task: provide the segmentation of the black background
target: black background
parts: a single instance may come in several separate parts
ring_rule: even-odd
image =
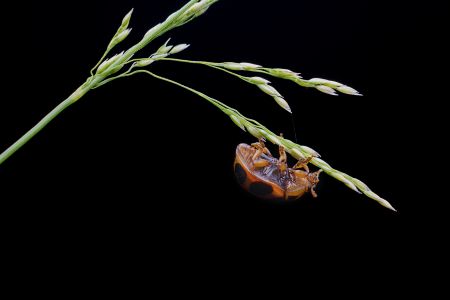
[[[277,249],[299,258],[305,249],[319,250],[328,258],[339,260],[339,254],[362,255],[366,261],[399,260],[406,252],[401,250],[411,232],[420,235],[434,232],[435,227],[424,229],[422,225],[432,219],[432,209],[440,202],[426,193],[431,190],[433,176],[427,174],[425,162],[432,133],[425,126],[440,119],[426,120],[438,95],[433,87],[440,62],[444,10],[434,6],[368,1],[298,1],[224,0],[214,5],[204,16],[158,39],[141,53],[148,56],[171,36],[171,43],[188,43],[192,46],[178,57],[198,60],[251,62],[271,67],[288,68],[302,73],[305,78],[320,77],[348,84],[362,93],[365,97],[332,96],[274,79],[273,84],[288,100],[294,114],[299,143],[313,147],[332,166],[362,180],[399,210],[392,212],[325,175],[321,177],[317,199],[306,196],[295,202],[286,204],[265,202],[249,196],[235,182],[232,169],[236,144],[253,142],[253,137],[241,131],[223,114],[200,98],[176,87],[142,75],[114,82],[89,93],[61,115],[36,137],[0,167],[0,179],[3,199],[18,206],[11,227],[23,227],[25,236],[40,243],[55,242],[63,249],[80,249],[105,243],[112,248],[127,246],[136,251],[154,247],[177,257],[208,245],[209,254],[218,248],[235,254],[254,244],[264,250]],[[133,45],[152,26],[180,7],[184,1],[74,1],[26,5],[26,13],[21,15],[24,26],[16,30],[22,38],[24,55],[17,60],[19,88],[14,87],[14,97],[2,98],[0,115],[0,146],[5,149],[83,82],[113,35],[124,14],[134,6],[131,35],[113,53]],[[237,79],[204,67],[162,62],[151,66],[153,71],[196,88],[236,108],[244,114],[293,139],[290,117],[267,96]]]

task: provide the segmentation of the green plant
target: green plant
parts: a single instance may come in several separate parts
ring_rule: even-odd
[[[223,62],[223,63],[175,59],[170,57],[186,49],[190,45],[184,44],[173,46],[166,42],[154,53],[148,57],[140,58],[133,58],[136,53],[156,38],[177,27],[183,25],[201,15],[213,4],[220,0],[191,0],[179,10],[172,14],[163,22],[158,24],[149,30],[140,41],[127,50],[105,59],[113,48],[129,35],[131,31],[128,27],[132,13],[132,10],[124,17],[121,24],[98,63],[91,69],[91,74],[84,83],[24,135],[0,155],[0,165],[26,143],[59,114],[82,97],[89,91],[99,87],[113,80],[130,76],[140,73],[147,74],[191,91],[209,102],[226,114],[236,125],[256,138],[264,138],[275,144],[285,147],[287,152],[297,159],[313,156],[311,163],[357,192],[361,192],[389,209],[395,210],[389,203],[373,192],[361,181],[333,168],[319,157],[316,151],[306,146],[299,145],[290,140],[277,135],[258,122],[246,117],[236,110],[219,101],[200,92],[175,81],[160,76],[142,68],[158,61],[172,61],[184,63],[199,64],[225,72],[237,77],[246,82],[254,85],[274,99],[276,103],[286,110],[291,113],[289,105],[280,93],[272,87],[267,79],[258,76],[248,77],[239,74],[235,71],[247,71],[290,80],[304,87],[313,87],[320,91],[334,96],[339,92],[354,95],[360,95],[356,90],[340,83],[318,78],[306,80],[297,73],[290,70],[277,68],[266,68],[255,64],[245,63]],[[125,67],[126,71],[120,73]]]

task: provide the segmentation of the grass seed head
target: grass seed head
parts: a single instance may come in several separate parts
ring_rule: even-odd
[[[290,113],[292,113],[291,109],[289,105],[286,100],[282,97],[277,96],[273,96],[273,97],[277,104]]]
[[[397,211],[390,203],[373,192],[371,191],[363,191],[364,194],[370,198],[376,201],[383,206],[394,211]]]
[[[338,95],[333,88],[330,87],[325,85],[319,85],[315,86],[316,89],[324,93],[331,95],[336,96]]]
[[[296,79],[301,78],[300,73],[297,73],[287,69],[277,68],[273,68],[271,69],[267,69],[270,74],[276,77],[284,79]]]
[[[265,137],[268,139],[266,140],[268,140],[274,144],[278,145],[283,146],[283,145],[279,138],[276,136],[272,134],[266,133],[268,132],[263,132]]]
[[[325,79],[319,78],[312,78],[308,80],[311,83],[315,84],[319,84],[329,86],[335,88],[339,86],[342,86],[342,84],[338,82]]]
[[[315,157],[314,160],[317,164],[318,165],[322,168],[327,168],[331,169],[332,167],[326,162],[320,158],[319,157]],[[305,147],[304,145],[303,147]]]
[[[173,47],[172,45],[168,45],[169,40],[170,42],[170,37],[156,52],[156,54],[165,54],[169,53],[169,52]]]
[[[293,157],[297,159],[301,159],[305,158],[305,155],[299,150],[295,148],[290,148],[292,149],[287,149],[287,150]]]
[[[246,131],[245,127],[241,122],[238,117],[237,117],[234,115],[230,114],[229,116],[231,119],[235,124],[236,125],[244,131]]]
[[[245,70],[251,70],[249,71],[255,70],[261,68],[262,68],[262,66],[251,63],[241,62],[240,64],[243,68]]]
[[[366,192],[371,191],[369,187],[364,183],[358,179],[354,178],[353,177],[353,182],[358,188],[359,189],[364,192]]]
[[[143,59],[136,62],[135,65],[138,67],[145,67],[153,63],[155,60],[151,58],[146,58],[148,59]]]
[[[251,83],[258,85],[266,85],[270,83],[270,81],[264,78],[255,76],[256,77],[247,77],[248,81]]]
[[[129,23],[134,9],[131,9],[124,17],[122,20],[121,27],[120,25],[119,32],[120,32],[128,28]]]
[[[301,149],[305,152],[306,152],[312,156],[315,157],[320,157],[320,154],[318,152],[311,148],[307,146],[301,146]]]
[[[330,171],[324,170],[327,174],[344,183],[346,186],[355,191],[358,193],[361,193],[355,185],[341,174],[342,173],[333,169],[334,170]]]
[[[183,51],[189,47],[191,45],[187,44],[179,44],[175,46],[170,50],[170,54],[175,54]]]
[[[114,41],[116,45],[117,44],[121,42],[127,38],[130,33],[132,29],[130,28],[131,29],[127,29],[123,31],[114,38],[113,41]]]
[[[97,69],[96,73],[100,74],[101,73],[103,72],[116,61],[124,54],[123,50],[121,53],[117,54],[112,57],[108,59],[107,59],[101,63]]]
[[[212,3],[209,3],[212,1],[208,1],[202,0],[193,5],[187,10],[185,14],[185,18],[189,19],[190,18],[197,17],[205,13],[208,9]]]
[[[241,64],[233,62],[224,62],[221,66],[227,69],[231,70],[235,70],[239,71],[244,70],[244,68]]]
[[[267,84],[261,84],[257,86],[265,93],[271,96],[275,96],[282,97],[280,93],[273,87]]]
[[[248,133],[249,133],[257,139],[259,139],[263,137],[263,134],[261,134],[260,130],[252,125],[248,124],[247,123],[246,128]]]
[[[348,86],[342,85],[343,86],[336,87],[336,91],[337,90],[342,93],[352,95],[359,96],[363,96],[358,91]]]
[[[158,31],[159,31],[162,25],[161,23],[160,23],[156,25],[147,31],[144,36],[144,39],[149,36],[155,35],[154,34]]]

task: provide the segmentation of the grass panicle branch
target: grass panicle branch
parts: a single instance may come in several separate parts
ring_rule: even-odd
[[[203,98],[218,108],[224,113],[229,116],[233,123],[243,130],[246,131],[256,138],[264,138],[276,145],[283,146],[290,155],[297,159],[313,156],[311,163],[332,177],[342,182],[348,187],[356,192],[365,194],[368,197],[376,201],[383,206],[396,212],[394,207],[386,200],[382,198],[375,193],[363,182],[345,173],[331,167],[328,163],[321,159],[316,151],[306,146],[303,146],[281,136],[275,134],[262,124],[243,115],[235,109],[205,94],[178,82],[161,76],[147,70],[138,70],[126,75],[129,76],[140,73],[144,73],[152,76],[156,78],[178,86],[187,90]]]
[[[357,96],[363,96],[358,91],[348,86],[335,81],[328,80],[320,78],[314,78],[307,80],[302,78],[299,73],[287,69],[279,68],[267,68],[251,63],[221,62],[223,63],[213,62],[188,60],[184,59],[166,58],[160,58],[166,60],[180,62],[194,64],[199,64],[225,71],[226,70],[256,72],[278,78],[292,81],[303,87],[314,88],[324,93],[337,96],[337,92]]]
[[[63,111],[90,91],[116,79],[127,77],[141,73],[147,74],[185,89],[203,98],[230,117],[233,123],[256,138],[263,138],[279,146],[283,146],[290,155],[297,159],[312,157],[311,163],[321,169],[327,174],[340,181],[353,190],[361,193],[390,209],[395,210],[388,202],[373,192],[361,181],[333,168],[321,158],[317,152],[309,147],[300,145],[274,133],[257,121],[246,117],[235,109],[207,95],[173,80],[158,75],[142,68],[150,66],[154,62],[168,60],[179,62],[204,65],[225,72],[257,87],[263,92],[271,96],[282,108],[291,113],[291,109],[284,98],[270,83],[268,79],[257,76],[250,77],[241,75],[238,71],[247,71],[292,81],[303,87],[312,87],[324,93],[337,96],[337,92],[360,96],[359,92],[352,88],[335,81],[318,78],[306,80],[301,77],[299,73],[287,69],[277,68],[268,68],[250,63],[191,61],[173,58],[169,58],[170,55],[176,54],[188,48],[189,44],[169,45],[169,40],[154,53],[148,57],[132,59],[135,54],[155,39],[175,28],[183,25],[193,20],[207,11],[209,7],[220,0],[191,0],[178,10],[170,15],[162,22],[153,27],[145,33],[141,40],[127,50],[107,58],[112,49],[130,35],[131,28],[128,28],[133,10],[127,13],[97,64],[93,67],[87,80],[62,102],[26,133],[0,155],[0,165],[4,162]],[[119,73],[126,64],[130,65],[125,72]]]

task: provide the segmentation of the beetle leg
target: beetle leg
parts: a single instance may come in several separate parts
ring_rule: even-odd
[[[279,146],[279,162],[280,170],[281,172],[285,172],[287,169],[287,156],[285,150],[285,149],[283,146]]]
[[[278,162],[279,160],[279,165],[280,173],[284,175],[289,181],[291,178],[288,167],[287,166],[287,157],[285,149],[283,146],[279,146],[279,157]],[[287,186],[285,186],[284,189],[284,199],[287,200],[288,198],[287,190]]]
[[[317,197],[317,192],[316,194],[315,190],[314,190],[319,181],[319,175],[322,171],[321,169],[317,171],[312,173],[309,173],[307,178],[311,185],[310,188],[311,195],[315,198]]]
[[[259,160],[254,161],[254,166],[257,168],[262,168],[270,164],[270,162],[266,160],[262,159],[257,159]]]
[[[264,141],[266,141],[262,138],[260,138],[259,137],[258,142],[253,143],[250,145],[257,149],[263,149],[265,148],[265,144]]]
[[[315,187],[316,186],[310,188],[310,192],[313,198],[317,198],[318,195],[317,194],[314,189]]]
[[[254,161],[259,160],[259,159],[262,154],[263,153],[261,149],[257,149],[257,150],[253,156],[252,159]]]
[[[297,163],[291,168],[296,169],[304,169],[308,174],[309,172],[309,167],[306,165],[312,160],[313,156],[309,156],[311,157],[299,159]]]
[[[260,138],[257,143],[253,143],[250,145],[257,149],[263,151],[261,152],[267,155],[272,156],[270,152],[267,147],[266,148],[264,141],[266,141],[262,138]]]
[[[258,149],[255,153],[252,158],[253,163],[255,167],[260,168],[264,167],[270,164],[270,162],[264,159],[262,159],[260,158],[263,153],[263,151],[262,149]]]

